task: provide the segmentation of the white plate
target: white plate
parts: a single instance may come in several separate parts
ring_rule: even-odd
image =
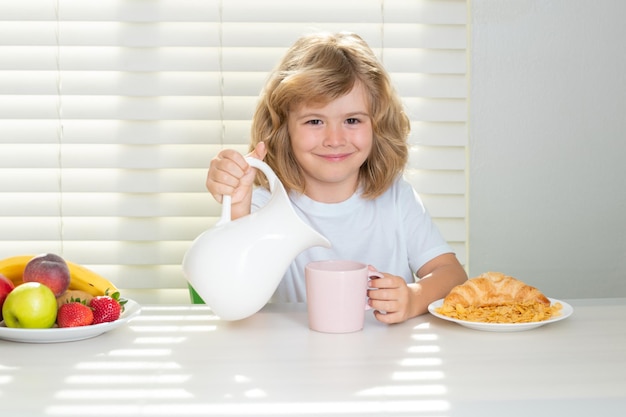
[[[449,317],[436,312],[435,309],[441,307],[443,303],[443,298],[432,303],[428,306],[428,310],[432,315],[445,320],[457,323],[470,329],[497,332],[508,332],[529,330],[565,319],[570,316],[573,312],[572,306],[562,301],[550,298],[549,299],[553,304],[557,302],[563,306],[559,316],[554,317],[544,321],[523,323],[486,323],[465,321]]]
[[[4,321],[0,322],[0,339],[17,342],[36,343],[49,343],[75,341],[95,337],[123,325],[134,317],[140,314],[141,308],[139,304],[129,298],[124,307],[124,311],[118,320],[111,322],[85,326],[65,328],[33,329],[11,328],[5,326]]]

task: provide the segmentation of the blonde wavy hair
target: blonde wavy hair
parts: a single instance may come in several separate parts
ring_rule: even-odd
[[[364,198],[374,198],[382,194],[403,171],[408,159],[408,139],[410,124],[399,97],[393,87],[389,75],[366,42],[355,33],[318,33],[303,36],[296,41],[270,76],[261,94],[252,122],[250,150],[254,149],[259,142],[265,142],[267,151],[265,162],[274,170],[286,189],[304,193],[306,185],[302,171],[293,154],[287,123],[289,111],[300,104],[324,105],[350,92],[356,83],[361,83],[367,95],[373,131],[373,144],[371,153],[360,169],[359,180]],[[267,182],[262,173],[256,177],[257,184],[267,187]]]

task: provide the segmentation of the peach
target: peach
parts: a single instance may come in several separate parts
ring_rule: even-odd
[[[23,274],[23,282],[38,282],[45,285],[50,288],[56,297],[60,296],[69,288],[70,280],[70,274],[68,266],[64,259],[60,256],[56,254],[49,253],[38,255],[32,258],[26,265]]]

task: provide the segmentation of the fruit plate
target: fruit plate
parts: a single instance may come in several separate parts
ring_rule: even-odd
[[[437,308],[441,307],[443,303],[443,298],[432,303],[428,307],[428,311],[433,315],[444,320],[450,321],[471,329],[477,330],[497,332],[509,332],[529,330],[565,319],[573,313],[573,307],[567,303],[556,299],[549,298],[552,304],[559,302],[562,306],[561,314],[544,321],[521,323],[489,323],[473,322],[452,318],[436,312]]]
[[[135,301],[128,299],[121,317],[117,321],[86,326],[66,328],[33,329],[13,328],[9,328],[5,326],[4,321],[0,322],[0,339],[16,342],[35,343],[50,343],[76,341],[94,337],[117,328],[125,324],[130,320],[140,314],[141,310],[141,306]]]

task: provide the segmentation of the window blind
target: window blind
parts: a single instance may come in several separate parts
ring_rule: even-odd
[[[111,0],[107,2],[78,0],[0,0],[0,257],[52,251],[107,276],[128,296],[142,303],[170,303],[189,302],[180,264],[192,240],[218,220],[220,208],[203,186],[210,159],[225,146],[246,152],[252,114],[260,91],[269,72],[296,38],[311,31],[354,31],[363,36],[382,59],[404,101],[412,121],[411,154],[405,177],[415,186],[441,230],[464,264],[466,257],[466,46],[466,0],[317,0],[313,2],[282,0]]]

